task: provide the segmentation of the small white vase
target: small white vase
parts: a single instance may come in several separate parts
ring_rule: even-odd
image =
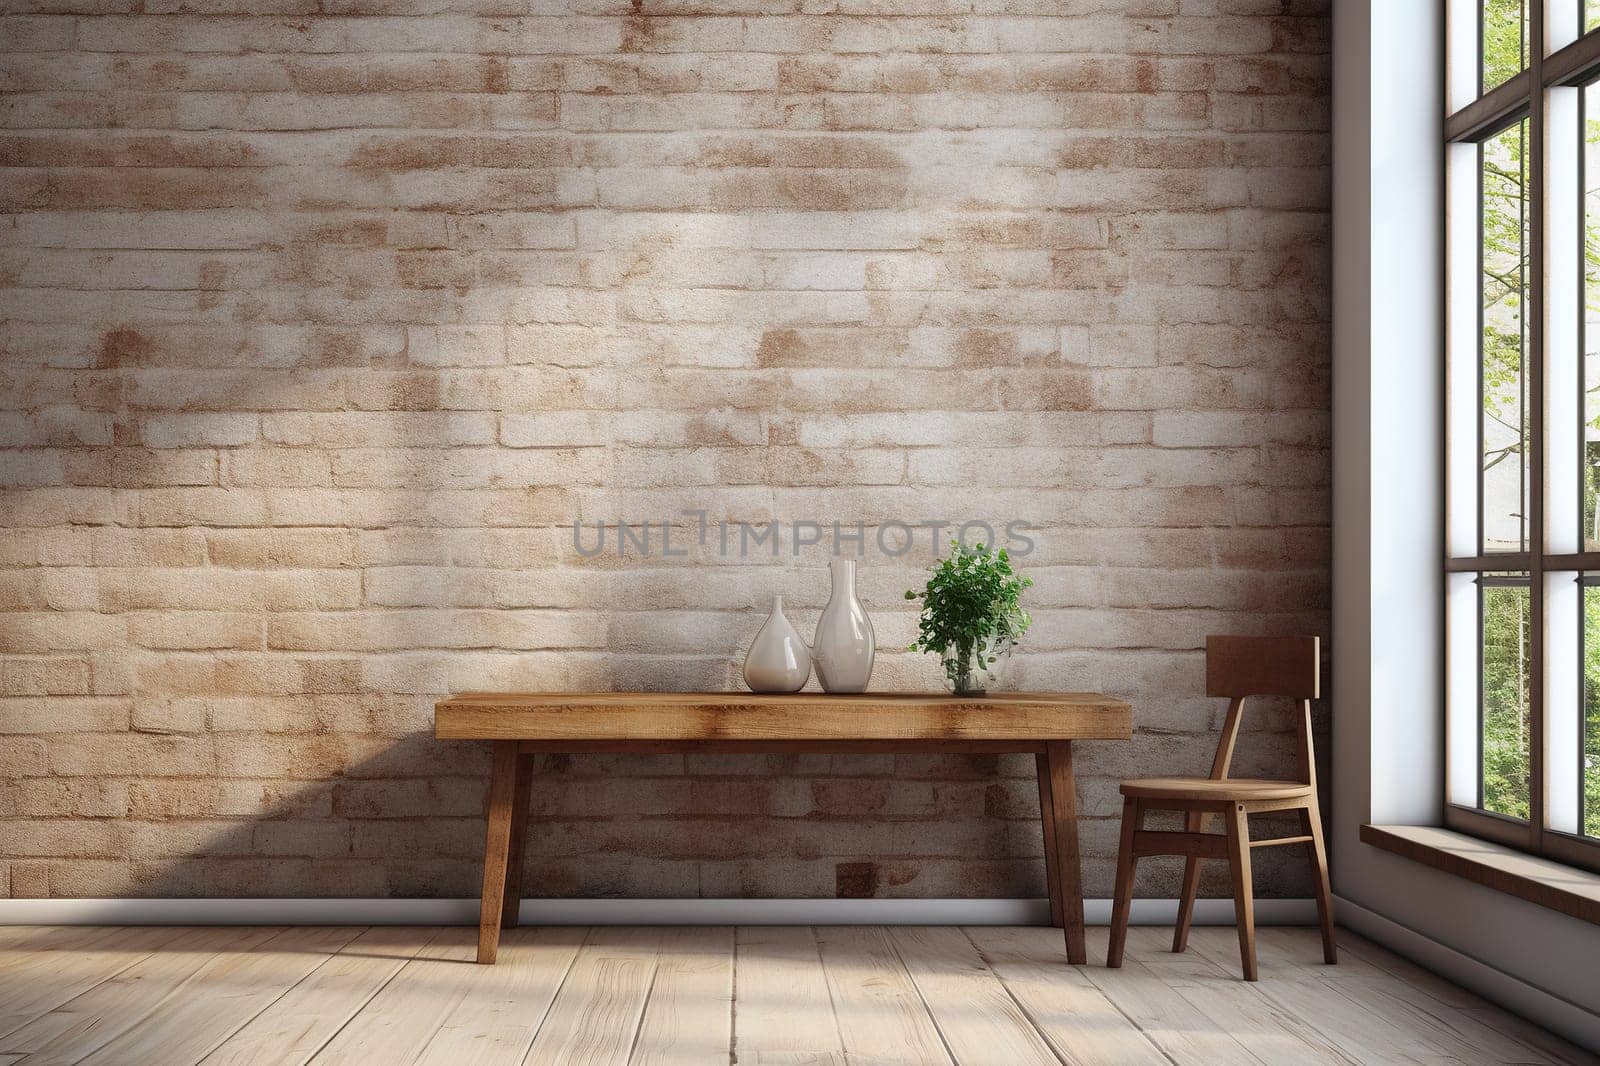
[[[744,681],[754,693],[786,693],[798,691],[806,684],[811,672],[812,657],[802,638],[783,614],[782,596],[775,596],[770,614],[748,650],[743,669]]]
[[[830,561],[832,592],[818,624],[812,648],[812,655],[820,685],[829,693],[858,693],[866,690],[871,674],[875,651],[875,635],[869,618],[856,593],[856,565],[854,560],[837,559]]]

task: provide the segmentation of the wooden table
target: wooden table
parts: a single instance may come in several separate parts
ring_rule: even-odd
[[[486,841],[477,961],[494,963],[501,928],[517,925],[533,756],[542,753],[1035,753],[1052,921],[1064,930],[1068,961],[1083,964],[1085,950],[1071,742],[1083,739],[1129,739],[1132,711],[1126,702],[1096,694],[1009,693],[959,698],[940,694],[762,695],[743,693],[477,693],[454,696],[436,704],[436,738],[494,741],[494,761],[486,808]]]

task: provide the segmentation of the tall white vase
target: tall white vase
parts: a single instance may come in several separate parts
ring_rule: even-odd
[[[746,684],[755,693],[786,693],[798,691],[804,686],[811,672],[812,657],[802,638],[783,614],[782,596],[774,596],[770,615],[756,636],[747,653],[743,673]]]
[[[848,559],[830,560],[832,592],[818,624],[812,649],[812,657],[820,684],[828,693],[858,693],[866,690],[871,675],[875,651],[875,635],[869,618],[856,593],[856,562]]]

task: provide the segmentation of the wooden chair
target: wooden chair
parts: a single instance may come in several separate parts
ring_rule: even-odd
[[[1318,805],[1309,701],[1319,696],[1319,639],[1315,637],[1266,638],[1209,636],[1206,644],[1207,695],[1231,700],[1209,778],[1154,778],[1123,781],[1124,807],[1107,967],[1122,965],[1136,862],[1145,855],[1182,855],[1187,856],[1172,951],[1185,951],[1199,879],[1199,860],[1206,858],[1226,859],[1230,864],[1244,980],[1257,980],[1250,849],[1291,844],[1309,844],[1315,867],[1317,899],[1325,963],[1336,963],[1327,860]],[[1287,697],[1301,701],[1296,719],[1299,744],[1297,780],[1290,781],[1228,777],[1245,698],[1254,696]],[[1249,838],[1248,815],[1287,810],[1299,811],[1302,834],[1254,841]],[[1147,810],[1183,811],[1186,815],[1185,831],[1146,831],[1140,826]],[[1222,816],[1225,835],[1201,832],[1207,813]]]

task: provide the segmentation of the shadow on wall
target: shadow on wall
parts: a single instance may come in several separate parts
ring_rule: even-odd
[[[529,897],[700,897],[1043,896],[1043,868],[1036,809],[998,810],[987,820],[968,811],[1034,789],[1030,765],[1004,768],[988,757],[955,767],[931,757],[903,760],[904,782],[887,787],[880,767],[855,759],[793,756],[540,756],[533,789],[524,888]],[[441,743],[422,735],[400,739],[379,757],[342,767],[328,780],[281,783],[277,797],[260,815],[218,830],[214,821],[193,826],[191,854],[132,859],[130,894],[155,897],[212,896],[473,897],[480,889],[487,749],[480,743]],[[936,798],[916,812],[890,810],[911,792]],[[190,791],[229,791],[232,782],[171,785]]]
[[[611,756],[539,756],[531,795],[524,895],[549,898],[904,897],[1038,898],[1044,895],[1043,860],[1031,756]],[[208,896],[475,897],[480,888],[488,746],[416,735],[399,739],[374,758],[333,769],[325,780],[285,782],[258,817],[196,834],[192,854],[132,859],[131,894],[155,897]],[[1257,882],[1293,899],[1309,895],[1309,866],[1296,848],[1256,853]],[[1115,819],[1084,818],[1085,894],[1108,898],[1111,885],[1100,872],[1115,857]],[[1182,861],[1154,857],[1140,864],[1140,895],[1164,898],[1175,896]],[[1228,897],[1230,890],[1224,863],[1207,863],[1201,896]],[[1286,835],[1294,825],[1255,818],[1257,836]],[[236,784],[219,781],[175,784],[185,790],[228,792]],[[1150,828],[1178,828],[1177,819],[1152,815]],[[1252,761],[1242,752],[1241,774]]]
[[[1039,898],[1045,890],[1037,810],[1020,797],[1033,788],[1031,758],[967,757],[959,767],[932,755],[898,758],[901,782],[885,788],[861,757],[749,756],[540,756],[537,762],[524,879],[525,895],[550,898],[907,897]],[[379,758],[343,767],[331,780],[282,783],[278,800],[259,816],[217,831],[215,821],[196,826],[190,855],[132,857],[128,894],[149,897],[475,897],[481,887],[482,810],[488,767],[486,746],[418,737],[400,740]],[[1290,898],[1309,894],[1306,864],[1296,848],[1256,854],[1257,878]],[[1116,844],[1104,841],[1099,820],[1084,821],[1087,896],[1110,896],[1094,858],[1110,860]],[[1173,897],[1182,862],[1153,859],[1141,863],[1141,895]],[[939,794],[950,807],[894,812],[892,793]],[[1209,863],[1201,895],[1225,897],[1230,893],[1224,864]],[[865,809],[816,810],[832,796],[864,802]],[[191,792],[229,791],[230,781],[173,785]],[[1264,818],[1255,820],[1258,836],[1288,832]],[[991,808],[987,820],[967,813],[974,800]]]

